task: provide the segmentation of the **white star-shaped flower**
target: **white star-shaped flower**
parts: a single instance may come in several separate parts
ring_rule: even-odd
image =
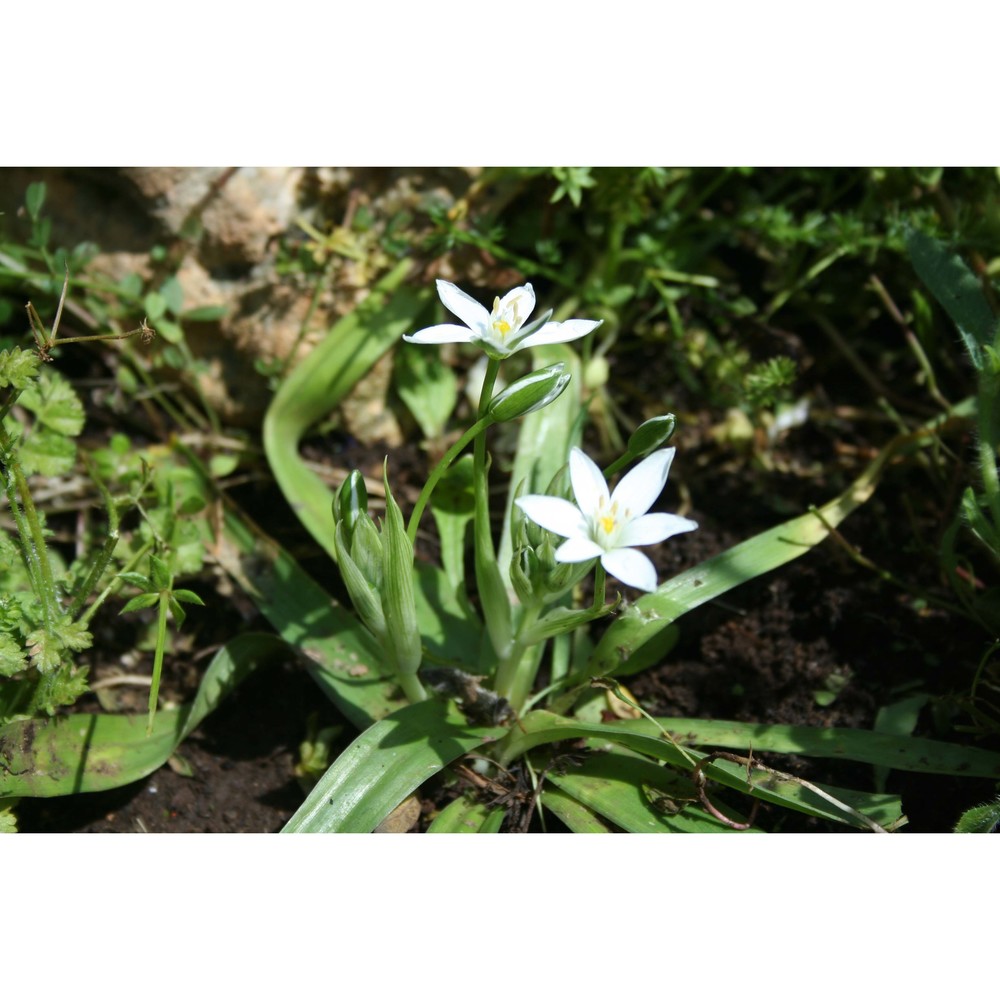
[[[634,547],[658,543],[674,535],[698,528],[697,522],[672,514],[647,512],[663,490],[676,448],[655,451],[623,477],[611,494],[597,465],[578,448],[573,448],[569,460],[570,477],[577,504],[554,496],[532,495],[515,500],[525,515],[545,529],[568,539],[556,549],[555,557],[558,562],[575,563],[599,558],[605,570],[624,584],[648,591],[657,589],[656,570],[650,559]]]
[[[501,298],[495,298],[492,313],[452,283],[439,279],[436,283],[439,296],[444,305],[467,325],[441,324],[423,329],[411,335],[403,335],[407,342],[422,344],[459,343],[471,342],[480,345],[490,357],[500,360],[524,348],[575,340],[594,330],[602,322],[573,319],[562,322],[550,322],[551,311],[532,323],[524,325],[535,306],[535,295],[530,283],[513,289]]]

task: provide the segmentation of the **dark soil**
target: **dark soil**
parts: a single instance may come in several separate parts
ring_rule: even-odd
[[[180,766],[165,766],[144,780],[113,791],[62,798],[23,800],[19,808],[20,828],[27,832],[277,832],[300,805],[305,795],[293,772],[300,742],[306,737],[306,719],[315,712],[320,726],[340,723],[337,712],[303,670],[290,665],[261,668],[251,676],[179,748]]]

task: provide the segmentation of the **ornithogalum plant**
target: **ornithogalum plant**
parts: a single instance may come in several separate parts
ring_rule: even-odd
[[[649,421],[632,440],[626,454],[611,467],[614,472],[638,458],[644,459],[622,478],[613,491],[598,466],[577,447],[566,455],[575,504],[557,492],[522,496],[505,515],[516,523],[517,542],[508,567],[498,565],[488,484],[487,432],[491,425],[519,418],[555,402],[572,378],[562,362],[536,369],[495,393],[502,362],[521,350],[579,340],[600,327],[600,321],[580,319],[553,322],[551,310],[529,323],[537,301],[530,283],[496,297],[491,311],[449,282],[437,281],[441,302],[465,324],[439,324],[403,336],[409,344],[469,343],[482,348],[488,358],[475,421],[433,469],[405,528],[386,473],[386,516],[380,530],[368,514],[363,481],[356,471],[343,483],[335,503],[336,553],[346,586],[361,620],[378,643],[409,701],[426,699],[428,686],[420,681],[422,657],[413,585],[413,543],[423,513],[437,485],[466,448],[472,444],[473,544],[474,588],[466,588],[477,598],[489,644],[460,667],[487,682],[490,689],[519,712],[528,702],[546,643],[612,611],[617,602],[605,603],[606,572],[628,586],[651,592],[657,585],[654,565],[638,548],[696,528],[694,521],[668,513],[648,513],[664,488],[675,450],[661,448],[674,429],[672,416]],[[571,594],[592,567],[596,567],[595,598],[585,607],[573,609]]]

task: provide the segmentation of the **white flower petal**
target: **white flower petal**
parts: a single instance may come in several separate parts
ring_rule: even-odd
[[[578,536],[585,536],[587,532],[587,522],[578,508],[565,499],[541,495],[531,495],[519,498],[515,502],[528,518],[545,529],[563,537]]]
[[[657,584],[655,567],[649,558],[637,550],[628,548],[620,548],[604,554],[601,561],[606,571],[624,584],[646,591],[656,590]]]
[[[546,324],[541,328],[525,337],[518,345],[518,349],[543,345],[568,342],[581,338],[599,326],[603,321],[569,320],[562,322],[551,322]]]
[[[680,533],[693,530],[698,527],[697,523],[677,515],[664,513],[645,514],[625,525],[619,540],[620,545],[625,547],[654,544]]]
[[[590,539],[578,535],[570,538],[556,549],[555,558],[557,562],[566,563],[578,563],[599,557],[604,555],[602,548]]]
[[[665,485],[676,448],[669,448],[654,452],[624,476],[615,489],[611,497],[612,503],[617,502],[623,513],[627,510],[629,518],[635,518],[646,513],[659,496]]]
[[[609,491],[602,472],[598,467],[581,449],[573,447],[570,454],[569,465],[571,480],[577,503],[584,516],[594,517],[602,500],[605,506],[609,499]]]
[[[468,328],[454,324],[442,324],[423,329],[411,335],[404,335],[403,339],[407,342],[421,344],[459,343],[469,342],[473,337],[473,331]]]
[[[489,326],[490,314],[488,310],[474,299],[455,285],[439,278],[436,283],[439,296],[446,308],[459,318],[472,330],[480,334]]]
[[[516,300],[517,304],[517,315],[521,324],[525,322],[535,307],[536,299],[531,283],[513,289],[504,295],[499,304],[499,309],[501,313]]]

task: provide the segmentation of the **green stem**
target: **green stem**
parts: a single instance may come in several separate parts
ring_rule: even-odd
[[[521,714],[534,686],[546,643],[542,642],[525,648],[520,661],[514,675],[508,701],[516,713]]]
[[[595,611],[603,606],[605,602],[606,590],[606,572],[602,564],[598,561],[595,567],[593,608]]]
[[[496,553],[491,531],[486,450],[486,436],[484,431],[475,438],[473,475],[474,491],[474,565],[477,588],[487,629],[494,651],[501,662],[509,655],[512,637],[510,600],[497,564]],[[485,420],[501,362],[491,358],[488,363],[481,392],[477,423]]]
[[[607,467],[603,471],[605,479],[609,479],[616,474],[630,462],[634,456],[630,453],[626,452]]]
[[[47,632],[51,630],[59,611],[58,599],[43,530],[31,496],[27,480],[14,453],[14,445],[6,429],[0,422],[0,452],[5,468],[4,480],[9,503],[19,534],[23,554],[35,594],[41,605],[43,624]]]
[[[120,590],[123,582],[117,574],[86,610],[78,621],[82,626],[87,627],[92,617],[108,597]],[[133,571],[147,554],[154,547],[154,542],[150,540],[144,544],[122,568],[120,572],[125,573]]]
[[[75,617],[82,608],[86,599],[97,585],[110,561],[119,539],[119,519],[117,506],[107,487],[101,479],[89,459],[84,456],[84,461],[101,495],[108,514],[108,533],[103,545],[93,562],[85,580],[80,586],[68,610],[71,617]]]
[[[401,687],[408,700],[412,703],[422,702],[428,698],[425,690],[416,674],[409,674],[399,673],[397,676]]]
[[[451,446],[435,467],[423,488],[411,513],[407,529],[407,533],[411,542],[415,542],[420,520],[425,509],[438,482],[469,443],[494,423],[488,415],[479,420],[463,434],[461,438]]]
[[[519,624],[516,636],[506,656],[502,657],[497,670],[493,689],[501,696],[509,700],[517,712],[534,680],[534,671],[524,671],[526,653],[536,645],[527,643],[522,638],[536,622],[543,608],[543,603],[536,600],[525,606]]]
[[[148,709],[147,736],[151,734],[157,705],[159,688],[166,640],[166,623],[169,606],[168,592],[162,591],[159,597],[157,627],[157,634],[153,670]]]

